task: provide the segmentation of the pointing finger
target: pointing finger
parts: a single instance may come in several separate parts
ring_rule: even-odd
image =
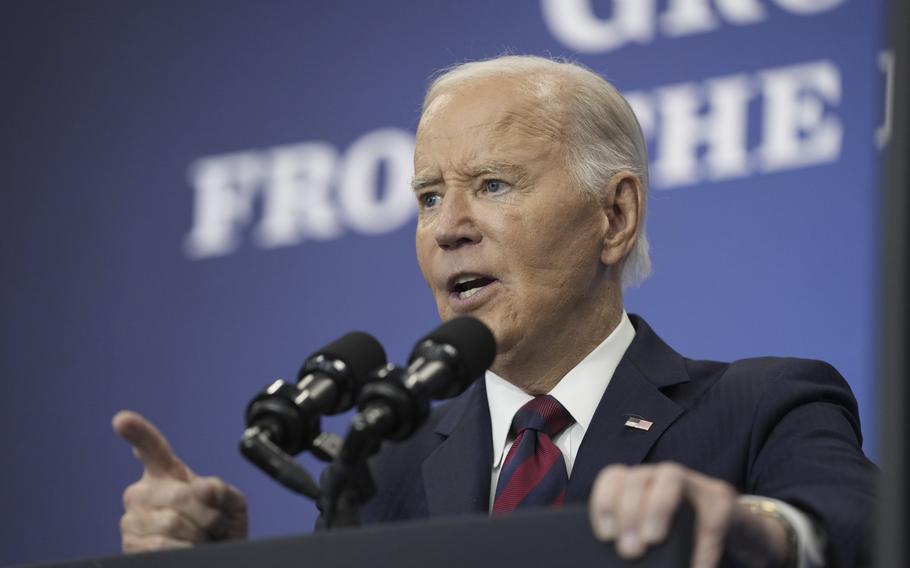
[[[143,465],[146,473],[152,477],[165,477],[188,481],[192,478],[192,474],[188,467],[183,464],[172,451],[167,441],[153,424],[137,413],[127,410],[119,412],[113,417],[112,424],[114,431],[128,442],[133,448],[134,453]]]

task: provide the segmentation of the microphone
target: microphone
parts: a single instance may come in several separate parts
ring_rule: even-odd
[[[446,322],[418,342],[412,351],[407,369],[388,364],[374,374],[377,380],[363,386],[358,399],[359,412],[354,416],[347,437],[332,463],[324,472],[318,506],[323,513],[316,530],[359,525],[359,505],[368,501],[376,491],[366,460],[378,451],[383,439],[401,440],[411,435],[430,416],[430,399],[444,399],[460,394],[493,362],[496,352],[495,338],[489,329],[477,319],[464,316]]]
[[[447,399],[458,395],[465,391],[475,379],[491,365],[496,355],[496,344],[494,336],[487,326],[477,319],[469,316],[461,316],[439,326],[416,344],[409,358],[408,377],[406,384],[410,390],[426,389],[434,399]]]
[[[354,417],[353,430],[369,430],[383,438],[401,440],[411,435],[429,416],[431,400],[451,398],[465,391],[470,384],[493,363],[496,353],[496,340],[488,327],[474,317],[462,316],[444,323],[419,341],[413,349],[406,370],[388,364],[376,373],[377,380],[364,386],[358,399],[359,414]]]
[[[304,362],[297,375],[297,385],[292,385],[282,380],[276,381],[253,399],[247,407],[245,439],[258,438],[263,434],[277,447],[292,456],[313,445],[313,441],[321,432],[319,416],[325,414],[336,414],[350,409],[360,388],[371,379],[371,373],[386,364],[386,354],[380,343],[370,335],[362,332],[351,332],[310,355]]]

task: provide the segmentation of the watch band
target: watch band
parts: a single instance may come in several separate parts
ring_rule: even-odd
[[[745,496],[740,498],[740,502],[746,506],[750,512],[762,516],[778,520],[784,528],[787,535],[788,545],[788,559],[786,564],[787,568],[797,568],[799,561],[799,543],[797,533],[795,529],[787,517],[781,513],[778,503],[772,500],[754,496]]]

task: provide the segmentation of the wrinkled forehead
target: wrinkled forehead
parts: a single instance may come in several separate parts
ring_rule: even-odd
[[[537,74],[533,75],[493,75],[461,82],[444,89],[427,102],[418,127],[418,136],[437,136],[441,134],[440,125],[450,127],[445,130],[450,134],[458,131],[459,126],[464,133],[470,133],[471,129],[486,128],[496,133],[512,133],[551,139],[561,138],[563,132],[565,88],[562,82],[552,77]],[[450,122],[457,121],[457,125]]]
[[[541,148],[553,148],[564,140],[563,104],[557,93],[539,88],[539,85],[509,77],[489,77],[445,90],[429,101],[418,126],[415,164],[420,162],[423,156],[441,152],[461,154],[466,159],[471,152],[486,152],[492,150],[516,150],[523,146]]]

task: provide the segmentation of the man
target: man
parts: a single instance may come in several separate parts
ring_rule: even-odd
[[[633,559],[664,538],[673,512],[685,501],[697,511],[693,566],[716,566],[726,546],[731,557],[756,566],[865,564],[874,468],[862,454],[855,401],[836,371],[819,362],[761,359],[725,364],[684,359],[669,348],[637,317],[630,318],[623,309],[623,287],[644,278],[650,270],[644,228],[648,162],[640,129],[629,106],[608,82],[580,66],[531,57],[508,56],[459,66],[438,78],[429,89],[417,134],[414,187],[419,205],[417,258],[443,320],[462,314],[475,315],[489,326],[498,340],[497,358],[481,385],[436,411],[427,426],[407,442],[387,446],[372,465],[380,493],[363,511],[366,522],[487,511],[497,514],[530,504],[546,505],[589,499],[592,526],[598,538],[615,541],[619,554]],[[125,551],[187,545],[204,540],[246,536],[246,509],[242,494],[217,479],[199,479],[173,455],[153,426],[134,413],[121,413],[114,418],[114,428],[132,443],[146,471],[124,494],[126,512],[121,523]],[[528,416],[545,419],[536,426],[516,426]]]

